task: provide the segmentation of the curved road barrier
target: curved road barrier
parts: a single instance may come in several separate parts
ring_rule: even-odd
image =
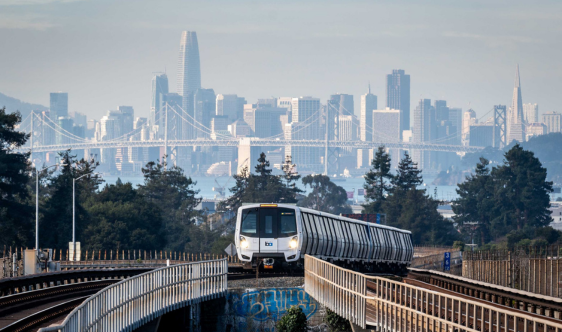
[[[91,297],[69,314],[60,326],[39,329],[44,332],[49,331],[69,332],[80,331],[131,331],[154,319],[168,312],[196,303],[222,296],[227,292],[227,283],[228,263],[226,258],[218,260],[198,262],[166,267],[148,272],[122,281],[118,283],[107,287]]]

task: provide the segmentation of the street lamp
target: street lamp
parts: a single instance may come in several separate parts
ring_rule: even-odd
[[[66,164],[57,164],[45,167],[40,170],[36,168],[36,240],[35,245],[37,253],[38,255],[39,253],[39,194],[38,196],[39,190],[39,173],[40,173],[49,168],[54,167],[60,166],[63,167],[68,165]]]
[[[87,173],[77,178],[73,178],[73,216],[72,233],[73,253],[73,261],[76,261],[76,251],[75,230],[75,182],[80,179],[88,175],[97,175],[100,173]]]

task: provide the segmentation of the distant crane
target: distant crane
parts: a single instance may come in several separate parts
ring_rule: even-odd
[[[212,187],[212,190],[218,193],[215,197],[217,199],[224,199],[225,197],[225,193],[226,187],[230,181],[232,177],[229,177],[225,183],[224,185],[220,185],[220,184],[217,180],[217,178],[214,179],[217,185],[216,187]]]

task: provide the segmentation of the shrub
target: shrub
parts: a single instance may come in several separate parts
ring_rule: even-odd
[[[306,315],[303,313],[302,308],[296,306],[292,306],[282,318],[277,322],[276,327],[280,332],[306,332],[308,327]]]
[[[329,309],[326,309],[326,315],[324,319],[325,323],[327,324],[331,331],[336,332],[352,331],[349,321]]]

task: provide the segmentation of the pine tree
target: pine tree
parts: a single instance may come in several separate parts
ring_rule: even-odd
[[[287,155],[284,163],[282,167],[285,192],[282,197],[285,203],[293,203],[297,201],[296,198],[297,195],[303,192],[296,184],[301,177],[297,171],[296,165],[292,163],[291,155]]]
[[[33,209],[30,205],[27,187],[28,181],[30,180],[28,171],[29,165],[28,163],[29,153],[17,153],[13,151],[23,146],[30,136],[16,130],[17,124],[21,122],[21,115],[18,113],[7,114],[5,108],[0,108],[0,241],[5,245],[32,246],[33,240],[34,228],[32,224],[34,218]]]
[[[236,219],[236,214],[239,207],[241,207],[244,202],[248,188],[250,174],[247,166],[244,166],[241,170],[239,174],[234,175],[233,177],[235,181],[234,185],[228,190],[231,192],[231,196],[226,199],[218,203],[217,210],[220,212],[233,214],[229,221],[232,224]]]
[[[303,178],[302,181],[305,186],[309,186],[313,190],[297,205],[333,214],[347,213],[351,213],[351,208],[347,203],[347,194],[344,188],[341,187],[332,182],[328,176],[322,175],[308,175]]]
[[[372,161],[370,170],[365,174],[365,185],[364,183],[366,204],[364,206],[366,213],[378,213],[383,212],[382,207],[386,197],[392,188],[390,183],[394,176],[390,173],[391,167],[391,160],[389,155],[387,154],[384,146],[379,146],[374,159]]]
[[[495,208],[494,199],[494,184],[490,172],[488,159],[480,158],[480,162],[476,165],[475,174],[468,176],[465,182],[458,184],[457,193],[460,196],[452,203],[452,208],[455,215],[453,218],[459,225],[464,225],[463,230],[472,240],[477,233],[481,245],[486,243],[490,240],[491,230],[491,222]],[[496,231],[503,232],[503,230],[496,228]]]
[[[546,181],[547,171],[542,165],[540,161],[535,157],[533,152],[524,150],[519,144],[515,144],[510,150],[505,153],[505,164],[492,170],[492,177],[501,183],[501,185],[496,185],[496,205],[500,207],[500,210],[494,221],[500,222],[507,221],[510,228],[519,230],[525,227],[543,227],[548,225],[552,220],[549,209],[550,205],[550,199],[549,194],[553,191],[551,182]]]
[[[400,162],[398,166],[397,175],[393,178],[391,182],[394,187],[402,190],[406,190],[414,188],[423,183],[423,180],[421,174],[422,171],[418,169],[417,164],[418,163],[414,163],[406,151],[403,158]]]

